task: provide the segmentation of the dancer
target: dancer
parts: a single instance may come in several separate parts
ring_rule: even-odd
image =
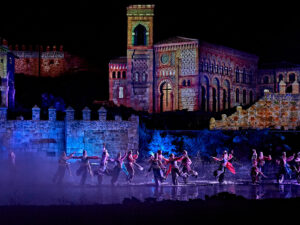
[[[8,170],[10,174],[9,176],[10,180],[10,181],[13,185],[16,178],[17,171],[16,170],[16,156],[14,152],[10,150],[8,155],[9,165],[9,170]]]
[[[173,153],[169,155],[171,156],[167,160],[167,164],[169,164],[169,168],[166,174],[166,179],[169,173],[171,173],[172,177],[172,181],[173,185],[178,185],[178,176],[183,177],[185,177],[184,176],[182,172],[181,173],[177,164],[177,162],[182,160],[183,156],[179,157],[175,157]]]
[[[58,168],[53,178],[53,183],[61,184],[63,179],[65,175],[66,170],[68,170],[68,171],[71,176],[71,172],[69,167],[69,163],[66,161],[73,157],[74,153],[73,153],[68,156],[67,157],[66,152],[62,152],[62,153],[58,161]]]
[[[114,186],[119,176],[120,172],[124,167],[124,163],[123,162],[127,155],[126,151],[125,153],[122,157],[120,152],[116,155],[118,156],[115,159],[111,159],[111,161],[115,162],[115,166],[112,171],[111,176],[112,174],[111,185],[113,185]]]
[[[149,173],[151,170],[152,169],[156,186],[158,186],[166,179],[161,175],[162,163],[159,159],[158,154],[159,153],[155,153],[153,158],[150,159],[149,162],[151,165],[148,171]]]
[[[95,171],[95,173],[98,177],[98,184],[100,185],[102,184],[103,176],[106,175],[104,174],[109,175],[109,173],[107,169],[107,165],[109,160],[109,155],[107,150],[105,146],[105,144],[103,144],[103,150],[102,155],[100,160],[100,164],[98,169],[99,170]]]
[[[264,156],[262,151],[261,151],[258,158],[257,157],[258,167],[259,169],[262,173],[262,169],[265,164],[266,159],[267,161],[271,161],[272,159],[271,155],[267,156]]]
[[[130,184],[131,183],[135,173],[134,168],[135,163],[137,158],[138,158],[139,154],[139,152],[138,152],[134,155],[133,156],[133,152],[131,149],[127,154],[126,160],[127,158],[127,160],[125,165],[128,172],[127,180]]]
[[[295,169],[297,182],[300,184],[300,151],[299,153],[298,151],[297,156],[294,160],[295,164],[294,169]]]
[[[184,150],[183,153],[181,161],[182,172],[184,176],[183,179],[185,184],[187,184],[188,180],[189,175],[190,176],[194,176],[196,178],[198,177],[198,173],[195,171],[191,169],[191,166],[192,162],[188,155],[188,154],[186,150]]]
[[[286,152],[283,152],[282,155],[279,160],[276,160],[276,161],[280,168],[279,169],[277,176],[277,182],[281,184],[284,181],[285,175],[288,175],[289,179],[291,179],[291,174],[292,172],[289,164],[287,163],[293,160],[295,156],[295,154],[289,157],[286,156]]]
[[[266,177],[259,168],[258,165],[258,161],[259,163],[257,156],[256,150],[254,149],[253,148],[252,162],[252,166],[250,175],[251,175],[252,180],[252,184],[257,184],[259,180],[260,175]]]
[[[97,156],[88,156],[86,150],[83,150],[83,155],[81,156],[74,156],[71,158],[77,159],[81,159],[81,163],[79,168],[76,172],[76,174],[78,177],[81,173],[82,175],[80,183],[82,185],[84,185],[88,174],[91,174],[89,175],[93,176],[93,171],[92,173],[91,167],[89,161],[91,159],[99,159],[99,157]]]
[[[235,170],[231,163],[228,161],[232,160],[233,156],[233,151],[232,149],[231,154],[228,155],[227,151],[225,150],[221,158],[213,157],[211,157],[215,160],[220,162],[220,165],[218,169],[214,171],[214,176],[218,179],[219,183],[223,183],[224,181],[224,179],[226,168],[232,173],[235,174]]]
[[[161,150],[159,150],[157,151],[158,157],[158,158],[161,162],[162,164],[161,169],[162,167],[162,171],[164,175],[168,172],[167,171],[165,164],[167,163],[167,160],[163,155]]]

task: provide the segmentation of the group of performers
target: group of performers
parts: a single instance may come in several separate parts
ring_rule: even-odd
[[[81,176],[80,184],[84,185],[88,174],[98,177],[98,183],[102,185],[103,175],[111,176],[111,184],[115,185],[122,170],[125,174],[129,183],[133,180],[135,173],[135,166],[140,170],[145,169],[135,162],[139,158],[139,153],[134,154],[131,150],[123,154],[123,155],[119,152],[115,158],[110,157],[104,143],[103,148],[102,156],[88,156],[86,150],[84,150],[82,156],[74,156],[74,153],[67,155],[63,152],[59,160],[59,164],[58,169],[53,178],[53,182],[57,183],[61,183],[67,170],[71,175],[71,171],[67,160],[72,159],[80,159],[80,165],[76,172],[76,176]],[[171,175],[173,185],[178,185],[178,177],[181,177],[184,183],[186,185],[190,176],[197,178],[198,174],[191,166],[192,161],[188,155],[187,151],[183,151],[181,156],[177,157],[173,154],[169,154],[169,158],[164,157],[161,150],[158,150],[157,152],[151,155],[148,162],[150,166],[149,167],[147,177],[152,170],[154,179],[156,185],[159,185],[165,181],[170,173]],[[300,152],[289,157],[286,156],[286,152],[283,152],[281,156],[275,161],[279,166],[279,170],[277,174],[277,182],[282,183],[285,178],[291,178],[292,172],[293,170],[296,174],[297,180],[300,184]],[[266,162],[272,160],[271,155],[266,156],[261,152],[259,152],[259,156],[254,148],[251,159],[252,165],[250,173],[253,185],[259,183],[263,177],[268,177],[264,174],[263,169]],[[220,163],[219,168],[213,172],[213,174],[220,184],[224,182],[226,169],[235,175],[236,171],[230,161],[234,158],[233,154],[233,150],[229,153],[225,150],[220,158],[214,157],[211,158]],[[96,170],[93,170],[89,161],[91,159],[95,159],[100,160],[100,163]],[[113,169],[108,169],[107,165],[110,162],[114,163]]]

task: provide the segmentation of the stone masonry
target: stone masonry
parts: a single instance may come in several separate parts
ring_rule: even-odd
[[[99,115],[99,120],[90,120],[91,111],[87,108],[82,111],[83,115],[83,120],[74,120],[75,111],[70,106],[66,111],[65,121],[56,121],[56,110],[53,108],[48,108],[49,120],[40,120],[40,109],[36,106],[32,108],[32,120],[7,120],[7,107],[0,107],[0,154],[10,150],[26,152],[33,152],[42,156],[55,156],[59,155],[61,151],[81,153],[83,149],[86,149],[90,155],[98,155],[102,153],[102,147],[104,142],[111,156],[115,156],[117,152],[129,149],[136,151],[139,147],[139,137],[138,132],[139,118],[133,114],[128,121],[122,120],[120,116],[115,116],[115,120],[107,120],[106,117],[107,112],[103,107],[98,111]]]

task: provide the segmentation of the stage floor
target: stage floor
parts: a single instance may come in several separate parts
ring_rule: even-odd
[[[140,182],[131,184],[121,183],[112,188],[109,184],[104,184],[100,186],[95,183],[89,183],[84,186],[67,182],[62,185],[57,185],[49,183],[29,185],[8,185],[0,184],[1,193],[0,198],[0,205],[79,205],[110,204],[117,204],[122,203],[125,198],[135,198],[142,202],[150,198],[154,198],[158,201],[165,200],[172,200],[187,201],[190,199],[204,199],[222,192],[226,192],[244,197],[248,199],[290,198],[300,197],[300,186],[294,181],[286,181],[286,183],[281,185],[274,183],[275,181],[270,180],[258,185],[253,185],[248,181],[238,181],[232,182],[228,181],[223,184],[218,184],[216,181],[194,180],[187,185],[181,184],[174,186],[169,183],[163,183],[160,187],[156,187],[153,183],[149,182],[145,183]]]

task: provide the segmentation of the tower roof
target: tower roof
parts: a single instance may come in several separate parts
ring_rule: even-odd
[[[123,57],[119,57],[111,60],[110,61],[109,63],[114,64],[127,64],[127,57],[125,56],[121,56]]]
[[[198,39],[195,39],[178,36],[174,36],[176,37],[171,37],[167,39],[157,42],[155,45],[171,44],[175,43],[174,44],[182,43],[193,42],[198,42]]]

